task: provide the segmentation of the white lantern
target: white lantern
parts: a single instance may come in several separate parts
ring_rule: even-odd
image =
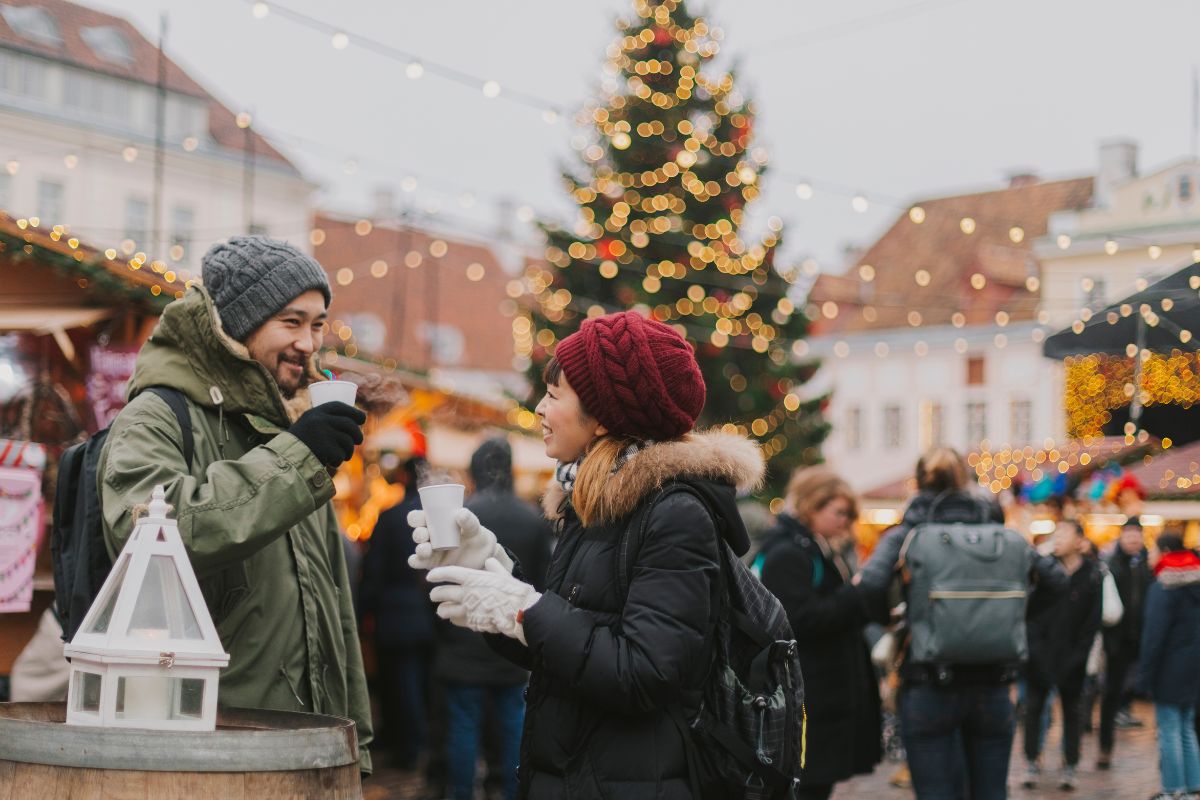
[[[229,661],[209,615],[175,521],[169,518],[163,486],[156,486],[147,514],[139,520],[71,643],[64,648],[71,662],[67,712],[67,724],[171,730],[214,730],[219,672]]]

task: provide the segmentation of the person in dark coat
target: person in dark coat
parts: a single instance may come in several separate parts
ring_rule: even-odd
[[[736,509],[736,491],[756,486],[765,469],[757,445],[743,437],[721,432],[692,433],[705,398],[705,386],[690,345],[673,328],[630,311],[587,319],[578,332],[562,340],[545,372],[547,390],[538,407],[547,454],[560,464],[543,506],[561,531],[543,593],[521,580],[486,534],[472,533],[471,519],[460,516],[464,544],[457,550],[433,553],[421,528],[414,565],[439,566],[430,573],[439,614],[458,624],[495,634],[488,641],[531,672],[520,764],[520,797],[530,800],[696,800],[687,758],[692,735],[676,720],[695,713],[714,659],[721,586],[720,546],[744,555],[750,542]],[[645,524],[623,597],[618,591],[619,544],[643,511]],[[698,493],[661,491],[666,484],[681,481]]]
[[[829,797],[836,782],[871,771],[881,759],[882,721],[878,685],[864,634],[868,618],[859,590],[850,583],[851,573],[840,553],[842,542],[851,537],[851,526],[857,516],[855,496],[847,483],[825,467],[798,469],[787,486],[784,512],[763,538],[762,583],[781,600],[798,643],[807,700],[809,748],[798,799],[819,800]]]
[[[898,672],[902,683],[899,695],[901,732],[912,776],[912,785],[918,800],[964,796],[963,783],[972,800],[1003,800],[1007,795],[1007,777],[1016,721],[1009,688],[1020,672],[1020,663],[974,665],[921,663],[908,658],[906,652]],[[890,619],[889,588],[900,569],[904,544],[912,528],[925,522],[1003,523],[1003,513],[995,502],[972,492],[965,460],[953,449],[938,447],[919,458],[916,470],[917,495],[911,500],[900,523],[880,541],[858,578],[873,619],[883,624]],[[1033,556],[1033,592],[1028,601],[1031,609],[1050,602],[1042,596],[1064,592],[1068,576],[1051,557]]]
[[[1137,519],[1133,518],[1122,527],[1116,548],[1106,561],[1109,572],[1113,575],[1123,607],[1122,618],[1118,624],[1104,629],[1102,634],[1106,665],[1100,718],[1098,768],[1106,769],[1110,768],[1114,743],[1114,731],[1119,715],[1123,713],[1129,719],[1128,713],[1120,710],[1129,704],[1131,697],[1127,679],[1133,666],[1138,662],[1146,596],[1155,579],[1149,565],[1143,530]]]
[[[1184,548],[1182,538],[1177,534],[1162,534],[1157,543],[1161,555],[1153,570],[1157,579],[1147,594],[1137,682],[1138,688],[1150,696],[1155,705],[1163,799],[1200,793],[1200,754],[1195,731],[1195,708],[1200,696],[1200,590],[1200,556]]]
[[[490,707],[497,751],[489,761],[489,779],[496,772],[505,800],[514,800],[517,788],[516,773],[524,711],[523,693],[529,673],[493,651],[479,633],[444,622],[438,626],[438,645],[433,671],[443,683],[447,714],[446,757],[449,793],[453,800],[470,800],[474,796],[475,774],[481,741],[484,734],[485,709]],[[472,456],[469,472],[475,488],[466,505],[486,528],[496,532],[500,545],[506,548],[520,564],[525,577],[538,591],[543,588],[550,554],[552,533],[548,523],[534,507],[518,498],[513,491],[512,451],[507,441],[499,438],[485,441]]]
[[[1058,522],[1053,535],[1054,553],[1069,577],[1067,591],[1027,622],[1029,659],[1026,669],[1027,689],[1024,719],[1024,751],[1027,763],[1025,788],[1035,788],[1041,772],[1039,761],[1042,746],[1042,724],[1043,710],[1052,689],[1057,689],[1062,711],[1062,735],[1063,767],[1058,784],[1059,788],[1069,790],[1076,788],[1076,771],[1079,759],[1082,730],[1081,700],[1085,683],[1087,658],[1101,626],[1101,606],[1103,575],[1100,565],[1084,555],[1088,542],[1081,524],[1073,521]]]
[[[426,594],[424,576],[406,563],[415,548],[407,518],[410,511],[420,508],[416,477],[425,460],[416,456],[401,465],[399,477],[406,492],[400,503],[380,514],[363,558],[359,610],[361,619],[373,618],[382,732],[376,743],[389,749],[398,767],[411,770],[428,745],[427,677],[434,644],[434,612]]]

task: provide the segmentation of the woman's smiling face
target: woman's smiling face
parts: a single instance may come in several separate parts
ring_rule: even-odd
[[[584,411],[578,396],[567,381],[565,374],[560,373],[556,381],[547,384],[547,391],[535,409],[541,420],[543,436],[547,455],[555,460],[566,463],[578,459],[594,439],[607,433],[607,429]]]

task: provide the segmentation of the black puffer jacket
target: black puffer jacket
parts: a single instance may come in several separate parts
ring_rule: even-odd
[[[1105,628],[1103,633],[1105,652],[1112,658],[1118,656],[1131,661],[1136,659],[1139,653],[1146,602],[1149,590],[1155,579],[1148,563],[1148,554],[1144,548],[1132,557],[1118,546],[1105,562],[1117,586],[1124,610],[1120,621],[1117,625]]]
[[[1086,663],[1096,635],[1101,627],[1101,599],[1103,572],[1098,562],[1085,558],[1079,568],[1069,576],[1067,591],[1027,621],[1029,657],[1026,673],[1031,682],[1042,688],[1056,686],[1077,691],[1081,689],[1086,675]]]
[[[801,780],[811,784],[829,784],[871,771],[881,758],[881,715],[878,685],[863,632],[868,620],[858,589],[847,583],[832,553],[818,542],[811,531],[792,516],[780,515],[775,526],[764,536],[763,584],[781,600],[797,640],[805,685],[808,726],[807,765]]]
[[[521,797],[536,800],[692,800],[683,740],[667,708],[693,705],[711,659],[719,581],[718,544],[714,523],[703,503],[689,493],[673,493],[652,508],[625,599],[616,595],[617,548],[627,523],[667,483],[681,478],[703,493],[726,522],[726,542],[741,555],[750,543],[735,506],[735,486],[748,487],[760,480],[764,465],[755,445],[737,436],[709,433],[649,446],[634,456],[607,481],[598,523],[584,529],[555,483],[545,505],[551,515],[561,507],[562,536],[551,563],[544,596],[523,615],[527,648],[502,637],[488,637],[492,645],[531,670],[520,763]]]

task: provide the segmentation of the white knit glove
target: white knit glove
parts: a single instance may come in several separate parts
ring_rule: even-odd
[[[445,585],[436,586],[429,595],[433,602],[438,603],[437,615],[459,626],[483,633],[500,633],[525,643],[523,627],[517,620],[517,614],[534,605],[542,596],[532,586],[516,579],[496,559],[488,558],[483,570],[454,566],[437,567],[429,572],[428,581]]]
[[[413,528],[412,538],[416,545],[415,552],[407,561],[413,569],[427,570],[443,566],[458,566],[477,570],[482,569],[488,559],[493,558],[511,574],[514,565],[507,553],[498,543],[495,534],[482,526],[477,516],[464,507],[456,512],[455,519],[460,531],[460,544],[457,548],[436,550],[431,547],[425,512],[419,509],[410,511],[407,517],[408,524]]]

